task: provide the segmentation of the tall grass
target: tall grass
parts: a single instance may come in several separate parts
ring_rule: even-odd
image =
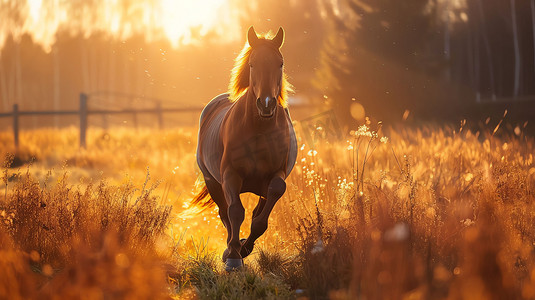
[[[15,182],[0,208],[2,222],[0,237],[3,241],[0,251],[5,253],[3,264],[7,267],[0,270],[1,277],[9,280],[2,283],[0,298],[80,298],[97,299],[106,297],[119,298],[166,298],[168,290],[163,264],[164,260],[159,244],[168,223],[170,207],[158,205],[150,189],[135,190],[133,185],[111,186],[103,182],[95,186],[90,185],[82,189],[68,183],[66,174],[51,186],[41,186],[28,172],[11,174]]]
[[[378,144],[372,158],[360,161],[358,174],[369,174],[356,180],[356,151],[362,151],[359,156],[364,158],[375,145],[357,148],[351,139],[344,143],[324,143],[322,147],[301,151],[308,154],[298,163],[297,176],[291,177],[294,192],[299,195],[280,205],[272,217],[298,229],[299,240],[294,246],[300,251],[296,262],[302,271],[301,286],[311,298],[377,298],[390,299],[409,298],[424,299],[433,298],[495,299],[533,298],[535,268],[533,246],[535,236],[531,225],[535,216],[534,203],[535,166],[533,160],[534,142],[532,138],[503,135],[500,139],[489,131],[481,133],[450,128],[425,128],[418,130],[389,130],[390,144]],[[364,144],[378,141],[377,131],[360,135],[366,137]],[[285,235],[288,230],[279,230],[283,240],[295,239],[295,234]],[[294,215],[285,214],[280,211],[294,211]]]
[[[460,299],[530,299],[535,297],[535,206],[535,164],[533,160],[535,141],[517,128],[513,130],[487,125],[490,129],[470,130],[463,123],[461,127],[382,128],[368,124],[339,141],[318,141],[314,146],[306,144],[303,136],[298,137],[301,150],[285,194],[272,213],[268,231],[257,241],[254,253],[245,262],[248,268],[235,274],[224,273],[218,258],[225,246],[226,232],[217,217],[217,209],[193,216],[185,213],[198,173],[194,163],[195,130],[163,131],[139,130],[91,131],[88,150],[79,150],[71,144],[75,132],[38,131],[25,133],[17,157],[23,162],[33,161],[27,172],[4,168],[4,188],[0,194],[0,210],[2,214],[0,276],[12,279],[0,287],[0,292],[25,298],[37,296],[64,295],[79,290],[124,298],[151,295],[229,299],[234,298],[280,298],[307,297],[313,299]],[[249,215],[257,199],[246,195],[242,199]],[[1,153],[10,152],[7,136],[0,134]],[[43,171],[59,165],[69,174]],[[148,168],[159,185],[144,180]],[[241,235],[246,237],[251,219],[246,217]],[[127,172],[130,180],[120,179]]]

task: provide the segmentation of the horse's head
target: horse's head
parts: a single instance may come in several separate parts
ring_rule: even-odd
[[[249,82],[249,88],[252,92],[256,100],[256,105],[260,116],[264,118],[272,118],[275,112],[281,92],[283,77],[283,58],[279,49],[282,45],[284,40],[284,31],[281,26],[273,39],[263,39],[259,38],[251,26],[248,33],[248,42],[252,49],[249,60],[250,75]]]

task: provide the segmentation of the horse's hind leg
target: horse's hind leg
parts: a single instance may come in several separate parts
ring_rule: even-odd
[[[228,216],[228,206],[225,199],[221,185],[214,179],[210,177],[206,176],[205,179],[205,183],[212,199],[216,204],[218,206],[220,219],[227,230],[227,243],[229,242],[231,233],[230,228],[230,222]]]
[[[204,178],[205,184],[212,199],[216,204],[218,206],[220,219],[227,230],[227,244],[231,236],[230,227],[230,222],[228,216],[228,206],[225,199],[221,184],[217,180],[212,177],[210,173],[207,169],[202,159],[198,157],[197,163],[202,173]]]
[[[251,232],[249,236],[245,242],[242,247],[242,251],[246,251],[251,252],[254,246],[254,242],[267,230],[269,216],[273,208],[277,201],[281,198],[284,193],[286,189],[286,184],[282,176],[276,175],[270,182],[268,189],[267,198],[260,213],[255,217],[253,217],[251,228]]]

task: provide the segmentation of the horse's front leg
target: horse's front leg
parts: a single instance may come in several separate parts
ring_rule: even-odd
[[[261,213],[264,207],[266,202],[266,198],[262,196],[260,196],[257,204],[253,211],[252,216],[252,220],[256,219]],[[245,245],[246,239],[243,239],[239,241],[242,242],[242,247],[240,253],[242,257],[243,258],[247,257],[252,251],[254,246],[254,244]],[[251,232],[253,232],[252,226],[251,228]]]
[[[267,198],[260,213],[256,216],[254,216],[252,221],[251,228],[251,232],[249,236],[242,246],[241,251],[241,255],[244,257],[251,253],[254,247],[254,243],[267,229],[269,216],[273,208],[276,203],[282,196],[286,190],[286,184],[282,173],[279,173],[271,179],[268,188],[267,194]]]
[[[222,185],[224,194],[228,205],[228,216],[230,223],[230,231],[231,235],[228,241],[227,249],[223,255],[223,259],[226,264],[226,270],[230,271],[241,268],[243,264],[242,257],[240,254],[241,244],[239,238],[241,224],[243,223],[245,212],[245,210],[241,202],[240,193],[243,180],[240,176],[233,172],[225,172]]]

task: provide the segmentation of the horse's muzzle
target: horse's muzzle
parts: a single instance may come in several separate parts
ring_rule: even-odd
[[[272,97],[263,97],[261,98],[257,98],[256,103],[259,113],[260,116],[264,118],[271,118],[274,114],[276,107],[277,103],[276,98]]]

